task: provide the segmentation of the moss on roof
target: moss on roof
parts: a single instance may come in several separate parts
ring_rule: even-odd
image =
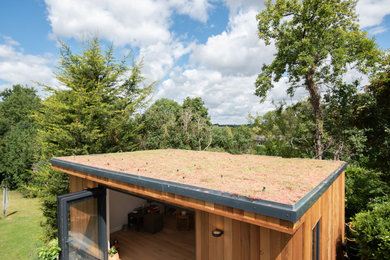
[[[109,154],[62,157],[58,159],[84,165],[136,175],[195,186],[247,197],[255,199],[263,199],[288,204],[293,204],[300,199],[315,187],[323,180],[343,165],[345,162],[307,159],[289,159],[277,157],[253,155],[234,155],[226,153],[201,151],[171,150],[156,150]]]

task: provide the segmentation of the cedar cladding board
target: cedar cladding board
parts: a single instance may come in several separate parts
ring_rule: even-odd
[[[184,196],[229,207],[289,221],[296,223],[342,172],[347,164],[339,161],[323,161],[308,159],[288,159],[277,157],[250,155],[233,155],[225,153],[179,150],[153,150],[135,152],[53,158],[50,162],[55,166],[140,186]]]

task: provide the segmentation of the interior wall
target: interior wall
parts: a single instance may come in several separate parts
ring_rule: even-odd
[[[110,194],[108,199],[109,201],[109,219],[110,233],[115,232],[121,230],[123,225],[127,224],[128,220],[127,218],[128,214],[136,208],[141,206],[147,203],[146,200],[120,192],[112,190],[110,190]]]

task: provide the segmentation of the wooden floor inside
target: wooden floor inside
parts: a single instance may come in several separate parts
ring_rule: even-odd
[[[176,226],[176,221],[175,216],[164,216],[164,227],[161,231],[154,234],[147,233],[142,231],[138,232],[134,230],[118,231],[110,234],[110,241],[118,240],[119,244],[119,255],[121,260],[160,260],[178,259],[182,260],[191,259],[195,259],[195,232],[193,227],[189,230],[178,230]]]

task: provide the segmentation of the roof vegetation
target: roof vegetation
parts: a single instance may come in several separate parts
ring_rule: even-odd
[[[255,199],[263,199],[288,204],[293,204],[319,184],[332,173],[342,166],[343,162],[306,159],[289,159],[278,157],[251,155],[234,155],[227,153],[200,151],[178,150],[155,150],[108,154],[64,157],[58,158],[62,160],[103,169],[122,172],[167,181],[196,186],[202,188],[210,189]]]

